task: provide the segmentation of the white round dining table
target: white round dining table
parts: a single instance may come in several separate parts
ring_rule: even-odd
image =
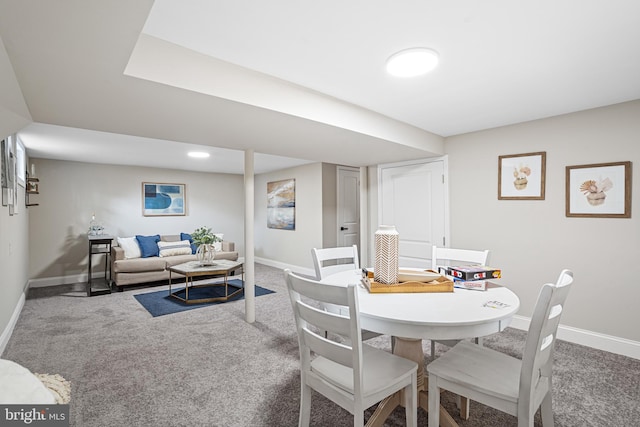
[[[520,305],[519,299],[515,293],[506,287],[489,281],[485,291],[454,288],[453,292],[395,293],[371,293],[362,283],[362,270],[348,270],[328,276],[321,280],[322,283],[344,285],[357,284],[361,329],[389,335],[395,337],[394,353],[418,362],[418,379],[419,405],[428,411],[428,404],[424,374],[424,352],[422,346],[422,339],[439,340],[457,340],[482,337],[502,331],[507,327],[518,310]],[[382,425],[394,408],[402,402],[400,396],[393,396],[380,403],[367,425]],[[456,426],[457,422],[441,407],[440,412],[441,425]],[[465,412],[463,418],[469,416]]]
[[[515,293],[506,287],[492,282],[487,283],[487,291],[454,288],[454,292],[398,293],[371,293],[361,284],[362,272],[358,270],[348,270],[328,276],[320,282],[345,285],[353,283],[358,284],[359,309],[362,329],[398,337],[421,339],[452,340],[481,337],[502,331],[508,326],[520,305],[519,299]]]

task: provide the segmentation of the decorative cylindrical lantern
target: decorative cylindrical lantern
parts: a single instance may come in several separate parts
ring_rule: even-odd
[[[399,235],[394,226],[384,225],[380,225],[375,234],[375,255],[374,278],[375,282],[386,284],[393,284],[398,282],[398,264],[399,242]]]

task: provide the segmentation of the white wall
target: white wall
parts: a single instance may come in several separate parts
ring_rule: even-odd
[[[94,164],[53,160],[33,159],[37,175],[40,180],[40,194],[31,198],[40,206],[29,208],[30,258],[29,274],[31,279],[44,279],[54,282],[64,282],[58,278],[65,277],[73,278],[80,274],[86,274],[88,245],[86,236],[92,213],[103,223],[106,233],[120,237],[156,234],[178,234],[182,232],[191,232],[201,226],[211,227],[214,232],[224,233],[224,239],[235,242],[240,255],[244,254],[243,210],[244,200],[242,175],[204,173],[150,168]],[[147,217],[142,215],[142,182],[185,183],[186,189],[187,216]]]
[[[31,122],[31,117],[25,102],[14,72],[13,67],[7,55],[4,44],[0,37],[0,135],[0,139],[16,132]]]
[[[24,299],[24,290],[28,280],[28,213],[24,205],[24,189],[19,187],[18,201],[19,205],[19,215],[9,216],[9,207],[0,206],[0,270],[4,276],[0,282],[0,349],[1,354],[7,341]],[[31,116],[25,103],[11,63],[7,55],[3,41],[0,38],[0,140],[20,130],[31,121]]]
[[[322,247],[322,238],[323,234],[322,225],[323,212],[322,205],[322,163],[316,163],[255,176],[255,255],[257,261],[280,267],[285,266],[302,271],[313,271],[313,265],[311,257],[311,248],[316,247]],[[295,224],[295,230],[289,230],[271,229],[267,227],[267,182],[295,178],[296,203]]]
[[[24,187],[18,186],[18,194],[19,214],[10,216],[8,206],[0,206],[0,271],[2,271],[2,279],[0,283],[0,338],[0,355],[3,350],[24,301],[24,291],[28,282],[28,237],[29,233],[28,228],[29,213],[24,204]]]
[[[451,208],[451,246],[491,250],[491,264],[503,269],[503,282],[517,293],[521,300],[520,315],[530,317],[540,288],[543,283],[555,281],[562,268],[572,269],[575,274],[575,283],[562,318],[563,325],[640,342],[638,304],[640,293],[637,277],[637,266],[640,255],[640,181],[640,100],[618,105],[447,138],[445,148],[449,158],[449,177]],[[632,205],[632,219],[581,218],[566,218],[565,213],[565,166],[592,164],[629,160],[633,162]],[[546,198],[541,201],[509,201],[497,199],[498,155],[546,151]]]

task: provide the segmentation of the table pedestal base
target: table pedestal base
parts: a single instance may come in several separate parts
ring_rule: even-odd
[[[427,380],[424,374],[424,354],[422,346],[422,340],[396,337],[394,347],[393,353],[399,356],[415,361],[418,365],[417,375],[418,405],[428,412],[428,407]],[[398,392],[382,400],[367,422],[366,427],[382,427],[385,421],[395,408],[403,404],[402,392]],[[440,426],[453,427],[458,427],[458,425],[448,412],[440,405]]]

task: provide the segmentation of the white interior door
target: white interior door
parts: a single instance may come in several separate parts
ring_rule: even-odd
[[[337,240],[338,246],[351,246],[355,244],[360,246],[360,171],[356,168],[350,168],[339,166],[337,170],[338,177],[337,182]]]
[[[408,164],[381,165],[379,169],[379,223],[386,225],[395,225],[399,235],[399,266],[430,268],[431,249],[432,245],[444,246],[446,233],[445,215],[446,209],[446,198],[444,180],[444,160],[425,161]]]

